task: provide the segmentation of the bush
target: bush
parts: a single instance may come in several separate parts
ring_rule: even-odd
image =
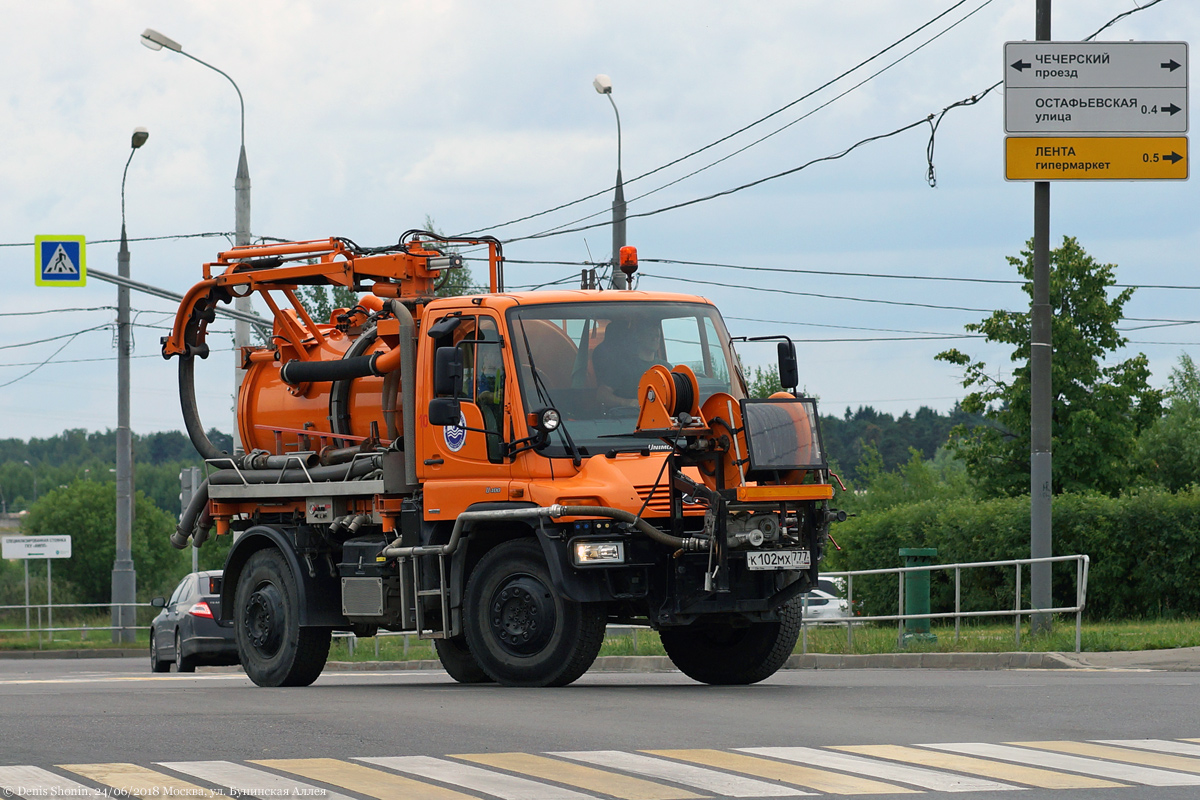
[[[1093,620],[1200,614],[1200,586],[1194,574],[1200,555],[1200,488],[1174,494],[1157,488],[1111,497],[1094,494],[1062,494],[1053,499],[1054,555],[1090,555],[1089,587],[1085,615]],[[1006,560],[1029,557],[1030,504],[1028,496],[975,502],[968,499],[922,501],[856,517],[835,527],[834,534],[843,549],[822,566],[828,571],[902,567],[898,551],[902,547],[937,547],[936,563]],[[960,606],[965,610],[996,610],[1014,607],[1014,568],[1006,567],[963,571]],[[866,615],[895,613],[897,601],[896,576],[863,577],[854,580],[854,598]],[[1053,600],[1057,606],[1075,604],[1075,564],[1060,564],[1053,567]],[[931,600],[934,613],[954,610],[954,576],[948,572],[933,574]],[[1028,607],[1028,567],[1022,569],[1024,604]]]

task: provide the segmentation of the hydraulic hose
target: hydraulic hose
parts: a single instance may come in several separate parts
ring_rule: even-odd
[[[298,359],[288,361],[280,370],[280,377],[284,382],[294,386],[305,382],[331,382],[380,374],[374,368],[380,354],[374,354],[328,361],[305,361]]]
[[[556,506],[550,507],[557,510],[552,517],[569,516],[594,517],[605,517],[632,524],[641,532],[651,539],[664,545],[686,551],[705,551],[709,549],[709,540],[690,537],[684,538],[677,537],[658,530],[644,519],[625,510],[609,507],[581,506]]]
[[[177,550],[186,548],[189,538],[194,538],[197,547],[204,541],[196,523],[203,522],[202,517],[206,518],[208,523],[204,525],[202,536],[206,538],[208,529],[211,525],[211,518],[207,513],[209,495],[208,488],[210,483],[206,479],[195,490],[187,506],[182,513],[180,521],[175,532],[170,535],[170,542]]]

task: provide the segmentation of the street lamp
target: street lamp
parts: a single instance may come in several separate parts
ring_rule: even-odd
[[[250,221],[251,199],[250,192],[251,186],[245,144],[245,113],[243,97],[239,87],[227,73],[183,51],[181,44],[148,27],[141,35],[141,43],[148,48],[156,51],[165,48],[180,54],[222,75],[232,84],[239,98],[241,147],[235,181],[235,246],[243,246],[251,244]],[[243,348],[249,346],[249,322],[237,320],[234,329],[234,392],[233,396],[234,420],[232,436],[235,450],[240,449],[240,440],[237,419],[237,400],[244,375],[241,359]],[[236,310],[247,315],[251,313],[251,302],[249,296],[235,298],[234,305]]]
[[[130,321],[130,291],[126,283],[118,287],[118,384],[116,448],[116,544],[111,589],[113,642],[133,643],[135,632],[136,575],[131,549],[133,510],[133,487],[132,446],[130,424],[130,359],[132,351],[132,333]],[[130,277],[130,255],[127,242],[125,210],[125,185],[129,167],[135,152],[146,143],[149,135],[147,129],[139,127],[134,130],[131,139],[131,150],[124,169],[121,184],[121,239],[118,254],[118,276],[127,281]]]
[[[614,198],[612,206],[613,213],[612,232],[612,287],[616,289],[627,289],[627,277],[618,267],[620,249],[625,245],[626,212],[621,169],[621,132],[619,112],[612,97],[612,82],[608,75],[600,74],[592,81],[596,92],[607,96],[616,116],[618,147],[618,159]]]
[[[27,460],[22,461],[25,465],[30,467],[33,473],[34,491],[34,501],[36,501],[38,496],[37,479],[36,468]]]

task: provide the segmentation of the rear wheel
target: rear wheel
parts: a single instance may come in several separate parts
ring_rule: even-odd
[[[444,669],[455,681],[465,684],[471,684],[491,682],[492,680],[473,657],[466,642],[465,636],[461,635],[448,639],[438,639],[433,641],[439,659]]]
[[[570,602],[555,592],[540,545],[533,539],[520,539],[503,543],[486,554],[473,570],[466,589],[464,628],[469,651],[484,672],[499,683],[514,686],[565,686],[580,677],[593,663],[603,641],[606,619],[604,605]]]
[[[801,610],[797,605],[790,604],[781,609],[779,621],[753,623],[740,627],[727,623],[696,623],[690,626],[663,628],[660,632],[661,642],[669,658],[683,673],[700,682],[717,685],[745,685],[759,682],[773,675],[785,662],[793,650],[800,630]]]
[[[303,686],[311,684],[320,674],[327,660],[332,629],[299,626],[299,597],[296,581],[282,553],[273,547],[253,553],[247,561],[239,577],[235,598],[235,630],[240,661],[250,679],[260,686]]]
[[[169,671],[171,664],[159,658],[156,642],[156,633],[152,628],[150,640],[150,664],[153,673],[163,673]]]
[[[174,647],[175,651],[174,670],[181,673],[188,673],[195,672],[196,666],[194,659],[189,657],[185,657],[182,648],[182,640],[180,630],[175,631]]]

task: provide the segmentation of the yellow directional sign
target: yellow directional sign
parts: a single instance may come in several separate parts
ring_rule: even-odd
[[[1188,137],[1007,137],[1006,142],[1006,179],[1014,181],[1082,180],[1187,180],[1188,174]]]

